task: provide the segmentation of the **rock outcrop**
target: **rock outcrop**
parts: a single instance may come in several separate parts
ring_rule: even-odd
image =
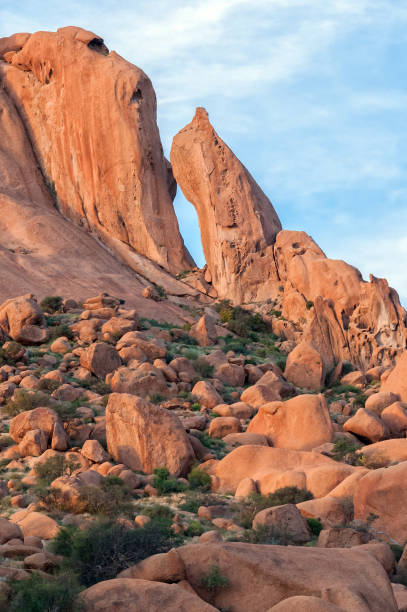
[[[123,245],[174,273],[190,268],[193,263],[183,244],[172,203],[175,192],[171,169],[164,157],[156,120],[156,98],[151,82],[143,71],[107,49],[100,36],[77,27],[64,27],[55,32],[38,32],[30,36],[19,50],[12,50],[2,55],[5,62],[0,63],[0,79],[22,117],[36,156],[58,208],[62,213],[98,236],[115,252]]]
[[[116,461],[121,462],[134,470],[142,470],[149,474],[156,468],[166,467],[173,476],[186,475],[194,460],[194,455],[191,444],[179,419],[164,409],[155,406],[139,397],[123,393],[112,393],[106,409],[106,433],[108,452]]]
[[[208,267],[208,275],[220,298],[228,298],[237,303],[262,300],[269,298],[278,277],[274,263],[272,243],[282,226],[270,202],[248,171],[214,130],[204,108],[198,108],[192,121],[174,137],[170,156],[174,175],[185,196],[197,208],[204,252]]]
[[[365,282],[357,269],[343,261],[329,259],[306,232],[281,230],[281,225],[273,206],[246,169],[213,129],[205,109],[199,107],[192,121],[174,137],[171,153],[171,160],[175,177],[186,197],[197,208],[204,251],[208,266],[204,279],[213,285],[219,297],[230,299],[235,303],[257,302],[272,298],[281,308],[281,315],[295,325],[298,336],[320,355],[322,368],[308,381],[298,372],[293,373],[296,383],[305,382],[305,387],[319,389],[330,371],[341,361],[351,361],[363,370],[378,364],[391,364],[397,353],[407,345],[406,314],[399,301],[397,293],[389,287],[386,280],[370,276],[370,282]]]

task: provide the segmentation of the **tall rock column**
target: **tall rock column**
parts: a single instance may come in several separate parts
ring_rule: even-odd
[[[63,214],[94,233],[113,250],[122,253],[125,248],[150,259],[172,273],[180,272],[191,267],[193,263],[183,243],[173,207],[174,183],[170,167],[164,156],[156,120],[156,97],[150,80],[144,72],[104,46],[102,39],[93,33],[74,27],[66,27],[53,32],[18,35],[0,41],[0,79],[20,113],[42,171],[54,196],[56,205]]]
[[[213,129],[205,109],[198,108],[192,121],[174,137],[170,157],[175,178],[185,196],[197,209],[204,252],[213,285],[221,298],[229,298],[238,303],[267,299],[275,292],[277,275],[273,254],[273,245],[276,235],[281,229],[281,223],[272,205],[248,171]]]

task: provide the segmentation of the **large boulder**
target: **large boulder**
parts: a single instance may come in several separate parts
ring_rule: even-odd
[[[398,395],[400,400],[403,402],[407,402],[407,349],[399,357],[394,368],[383,384],[381,386],[381,392],[390,392]]]
[[[173,476],[186,475],[195,457],[193,450],[184,428],[180,420],[168,411],[136,396],[125,394],[111,393],[106,410],[106,437],[109,454],[118,462],[124,464],[134,470],[142,470],[147,473],[151,473],[155,468],[166,467]]]
[[[196,208],[199,219],[204,253],[213,286],[221,298],[226,297],[237,303],[266,300],[276,288],[277,277],[273,255],[273,242],[282,225],[272,205],[248,171],[214,130],[205,109],[198,108],[192,121],[174,137],[171,152],[171,161],[175,177],[185,196]]]
[[[303,341],[294,348],[289,354],[287,360],[284,374],[287,380],[298,387],[311,390],[320,390],[324,382],[324,372],[322,360],[320,354],[314,349],[312,345],[305,341]]]
[[[48,335],[44,315],[36,300],[33,295],[28,294],[17,298],[9,299],[0,306],[0,329],[5,335],[22,344],[27,345],[34,345],[46,342]]]
[[[373,470],[360,479],[354,497],[354,512],[355,518],[365,520],[370,516],[375,516],[372,525],[375,530],[383,531],[399,543],[404,544],[407,539],[407,515],[405,511],[407,503],[407,489],[405,485],[407,476],[407,460],[399,464],[385,468]]]
[[[114,372],[116,370],[121,366],[121,359],[116,349],[112,346],[104,342],[97,342],[92,344],[81,353],[80,360],[80,365],[94,374],[99,378],[104,379],[108,373]]]
[[[216,608],[204,601],[190,589],[182,588],[176,584],[170,584],[130,578],[117,578],[95,584],[81,593],[84,612],[147,612],[158,612],[176,610],[182,612],[215,612]]]
[[[216,322],[210,315],[204,314],[199,320],[199,321],[192,326],[190,330],[189,335],[197,341],[200,346],[207,346],[215,344],[217,340]]]
[[[253,433],[264,434],[271,440],[274,447],[302,450],[310,450],[326,442],[330,442],[333,434],[333,429],[326,401],[323,395],[315,395],[307,394],[297,396],[284,402],[270,402],[261,407],[248,426],[247,431]]]
[[[59,209],[76,223],[95,233],[130,263],[147,258],[175,274],[191,267],[192,260],[184,246],[172,203],[176,188],[169,165],[164,156],[156,120],[156,96],[150,80],[143,71],[107,49],[97,34],[75,27],[63,27],[54,32],[36,32],[2,67],[2,82],[26,122],[42,171],[52,186]],[[65,138],[60,138],[66,124],[71,127]]]
[[[397,610],[390,582],[384,568],[371,552],[362,548],[342,549],[331,549],[235,543],[206,543],[181,546],[177,551],[185,565],[188,582],[201,597],[212,602],[219,609],[231,609],[235,612],[263,612],[287,598],[297,595],[320,597],[347,612],[396,612]],[[214,563],[218,566],[220,574],[228,578],[230,586],[211,593],[202,586],[202,577],[207,575]]]
[[[236,448],[229,453],[220,461],[209,461],[201,465],[201,469],[210,474],[212,478],[212,489],[218,491],[235,493],[241,481],[250,477],[255,481],[260,492],[265,494],[286,486],[295,486],[308,489],[316,496],[322,496],[326,494],[348,476],[361,468],[357,468],[339,463],[317,452],[301,451],[248,444]]]
[[[52,409],[47,407],[39,407],[32,410],[22,412],[15,416],[10,422],[9,432],[14,441],[21,442],[26,434],[28,432],[32,430],[42,430],[47,435],[48,439],[51,438],[55,424],[61,423],[61,420],[57,413]]]

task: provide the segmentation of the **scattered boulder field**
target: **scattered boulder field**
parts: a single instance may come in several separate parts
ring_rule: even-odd
[[[274,207],[251,175],[212,127],[205,109],[198,108],[192,121],[175,136],[169,161],[164,157],[156,120],[156,97],[148,75],[107,48],[99,35],[68,26],[55,32],[17,34],[0,40],[0,200],[4,213],[0,222],[0,410],[0,609],[15,612],[177,611],[282,612],[394,612],[407,610],[407,315],[386,279],[364,281],[358,270],[344,262],[329,259],[306,233],[283,230]],[[207,264],[197,269],[182,240],[172,202],[178,185],[197,210]]]

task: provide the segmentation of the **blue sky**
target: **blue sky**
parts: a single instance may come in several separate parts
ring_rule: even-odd
[[[386,277],[407,305],[407,130],[406,60],[407,56],[407,2],[403,0],[149,0],[84,0],[80,2],[0,0],[0,37],[19,31],[53,30],[64,25],[78,25],[103,36],[107,45],[146,71],[154,83],[158,100],[158,119],[165,151],[168,156],[173,135],[192,119],[196,106],[206,106],[215,129],[252,173],[274,205],[285,228],[307,230],[330,257],[343,259],[359,267],[366,279],[369,273]],[[175,204],[184,239],[199,264],[203,263],[197,220],[193,207],[178,193]]]

